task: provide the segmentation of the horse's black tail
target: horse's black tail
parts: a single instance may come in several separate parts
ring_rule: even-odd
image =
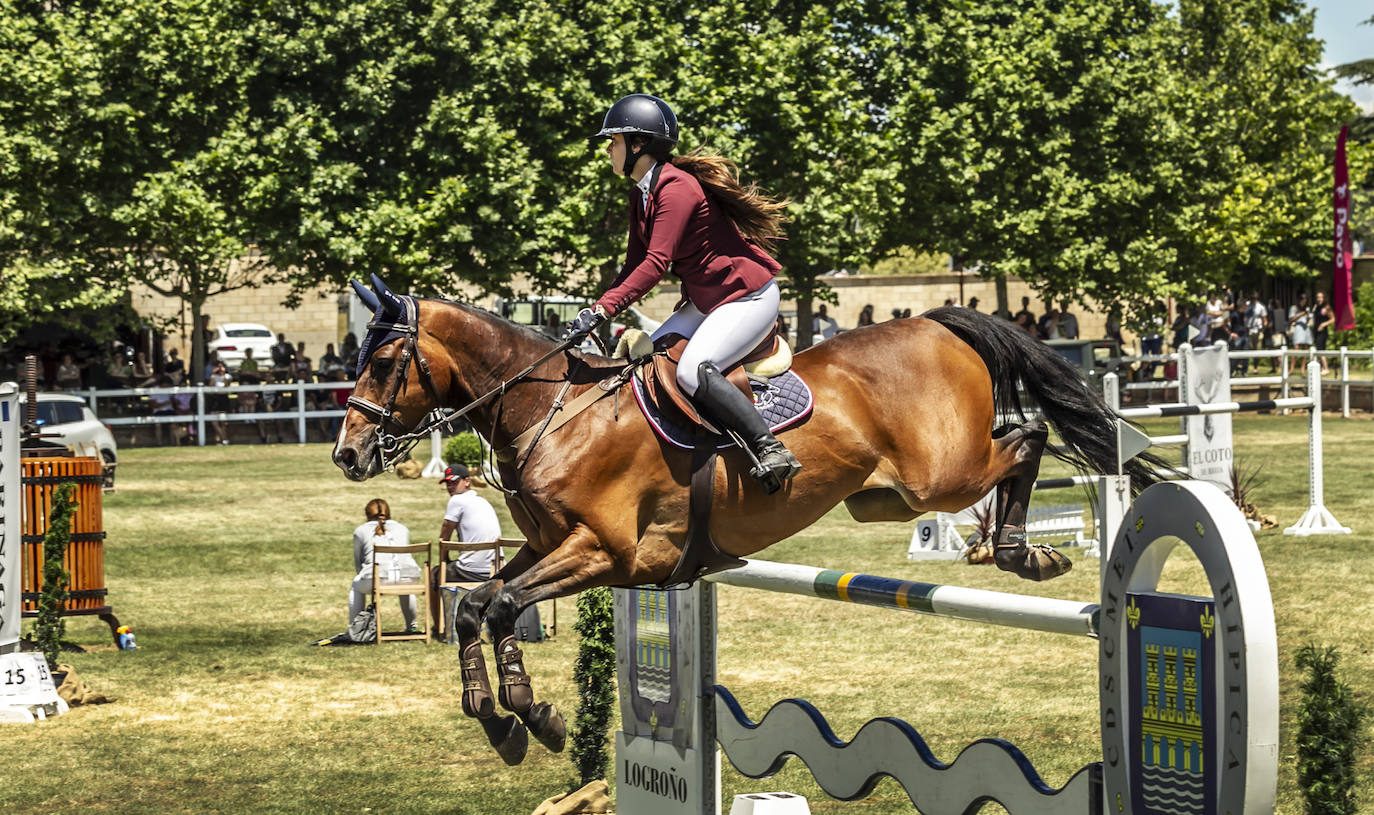
[[[1026,417],[1017,386],[1022,385],[1041,412],[1057,431],[1065,446],[1052,449],[1053,455],[1085,473],[1116,473],[1116,417],[1102,397],[1090,388],[1079,370],[1067,360],[1011,322],[964,307],[940,307],[921,315],[946,327],[978,353],[989,370],[992,379],[996,409],[1000,415]],[[1156,455],[1144,453],[1125,463],[1125,473],[1130,476],[1133,494],[1162,479],[1155,470],[1172,471],[1172,467]]]

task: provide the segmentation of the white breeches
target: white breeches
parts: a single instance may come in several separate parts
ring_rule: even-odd
[[[766,286],[740,299],[723,304],[704,314],[689,302],[677,311],[653,333],[655,340],[670,333],[690,338],[677,369],[676,379],[683,391],[693,396],[698,386],[698,368],[702,363],[710,362],[722,371],[737,362],[756,347],[776,328],[780,298],[777,282],[771,280]]]

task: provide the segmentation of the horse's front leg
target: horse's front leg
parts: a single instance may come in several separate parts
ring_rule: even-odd
[[[590,529],[579,525],[559,547],[522,574],[510,580],[496,592],[489,605],[487,617],[494,643],[499,685],[498,698],[502,706],[516,713],[540,742],[554,752],[563,750],[566,739],[566,727],[562,716],[551,703],[535,702],[530,676],[525,667],[524,656],[514,636],[515,623],[520,613],[529,606],[543,600],[573,594],[585,588],[613,583],[614,561],[604,550]]]
[[[479,719],[490,742],[505,762],[512,765],[521,763],[527,751],[528,739],[526,727],[514,716],[496,716],[494,701],[480,639],[481,623],[492,600],[510,575],[521,573],[539,558],[527,545],[493,578],[467,594],[461,599],[455,616],[454,627],[460,641],[460,668],[463,686],[461,701],[464,714]]]

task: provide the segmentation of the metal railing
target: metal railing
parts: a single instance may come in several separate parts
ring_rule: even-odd
[[[1332,375],[1321,378],[1322,384],[1339,384],[1341,395],[1341,415],[1347,419],[1350,415],[1350,390],[1352,386],[1369,388],[1374,392],[1374,379],[1351,379],[1351,362],[1355,360],[1369,360],[1374,367],[1374,351],[1351,350],[1343,346],[1337,350],[1318,351],[1314,349],[1227,350],[1228,358],[1231,362],[1267,359],[1277,360],[1278,373],[1267,376],[1235,376],[1230,379],[1231,388],[1251,386],[1278,386],[1284,399],[1290,398],[1290,387],[1295,382],[1302,384],[1306,378],[1300,367],[1323,358],[1336,363]],[[1179,383],[1176,378],[1121,383],[1122,392],[1153,392],[1177,390]],[[1110,360],[1120,366],[1136,363],[1177,364],[1179,355],[1173,354],[1124,356]],[[1300,369],[1296,372],[1290,371],[1294,360]]]
[[[306,443],[307,421],[342,418],[347,411],[333,399],[321,406],[318,396],[308,401],[307,394],[345,390],[350,394],[354,386],[353,380],[319,383],[295,382],[296,383],[217,386],[189,386],[122,389],[88,389],[74,392],[84,395],[90,408],[103,423],[112,427],[172,425],[195,425],[197,445],[206,445],[206,423],[245,423],[293,421],[298,443]],[[276,409],[246,412],[224,409],[225,404],[237,405],[244,395],[251,394],[261,406],[263,393],[278,393]],[[153,396],[170,396],[176,411],[177,397],[191,397],[186,411],[154,414]]]

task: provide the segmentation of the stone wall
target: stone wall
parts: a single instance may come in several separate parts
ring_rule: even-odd
[[[320,287],[307,293],[298,309],[288,309],[281,305],[290,290],[286,284],[273,284],[254,289],[241,289],[211,298],[204,308],[212,326],[228,322],[262,323],[275,333],[282,332],[292,344],[305,341],[307,355],[317,360],[329,342],[337,348],[348,330],[350,293]],[[876,322],[890,319],[892,309],[910,309],[913,315],[944,304],[947,298],[959,299],[960,274],[932,275],[853,276],[826,278],[838,297],[838,305],[828,307],[829,314],[845,329],[854,327],[862,306],[872,303]],[[133,307],[143,316],[179,318],[184,312],[187,334],[175,328],[168,333],[166,348],[179,347],[184,358],[189,358],[190,312],[182,309],[181,302],[140,287],[133,290]],[[668,318],[679,298],[676,285],[662,285],[638,306],[645,315],[660,321]],[[979,311],[992,312],[996,303],[995,284],[970,274],[962,276],[965,302],[977,297]],[[1092,310],[1073,305],[1070,310],[1078,317],[1081,338],[1104,337],[1106,313],[1094,304]],[[1022,296],[1032,297],[1031,309],[1038,317],[1044,310],[1044,303],[1036,300],[1034,292],[1021,279],[1008,278],[1007,286],[1011,311],[1019,310]],[[493,298],[467,292],[469,301],[491,308]],[[795,313],[795,302],[784,300],[782,311]],[[354,305],[354,323],[359,319]]]
[[[909,309],[914,316],[944,304],[947,298],[959,301],[961,275],[957,274],[931,275],[850,276],[825,278],[838,297],[838,305],[828,306],[828,312],[842,329],[854,328],[862,306],[873,304],[875,322],[889,320],[893,309]],[[996,287],[993,281],[968,274],[962,276],[964,303],[977,297],[979,311],[990,314],[996,307]],[[1078,319],[1081,338],[1100,338],[1105,336],[1106,313],[1099,305],[1090,302],[1091,311],[1075,304],[1069,309]],[[676,287],[661,286],[657,293],[643,301],[640,308],[646,315],[660,321],[668,317],[678,299]],[[1020,309],[1022,296],[1031,296],[1030,310],[1038,317],[1045,311],[1044,301],[1037,301],[1035,292],[1019,278],[1012,277],[1007,280],[1009,307],[1013,313]],[[782,312],[795,312],[795,301],[783,300]],[[1126,334],[1127,342],[1133,344],[1133,336]]]

